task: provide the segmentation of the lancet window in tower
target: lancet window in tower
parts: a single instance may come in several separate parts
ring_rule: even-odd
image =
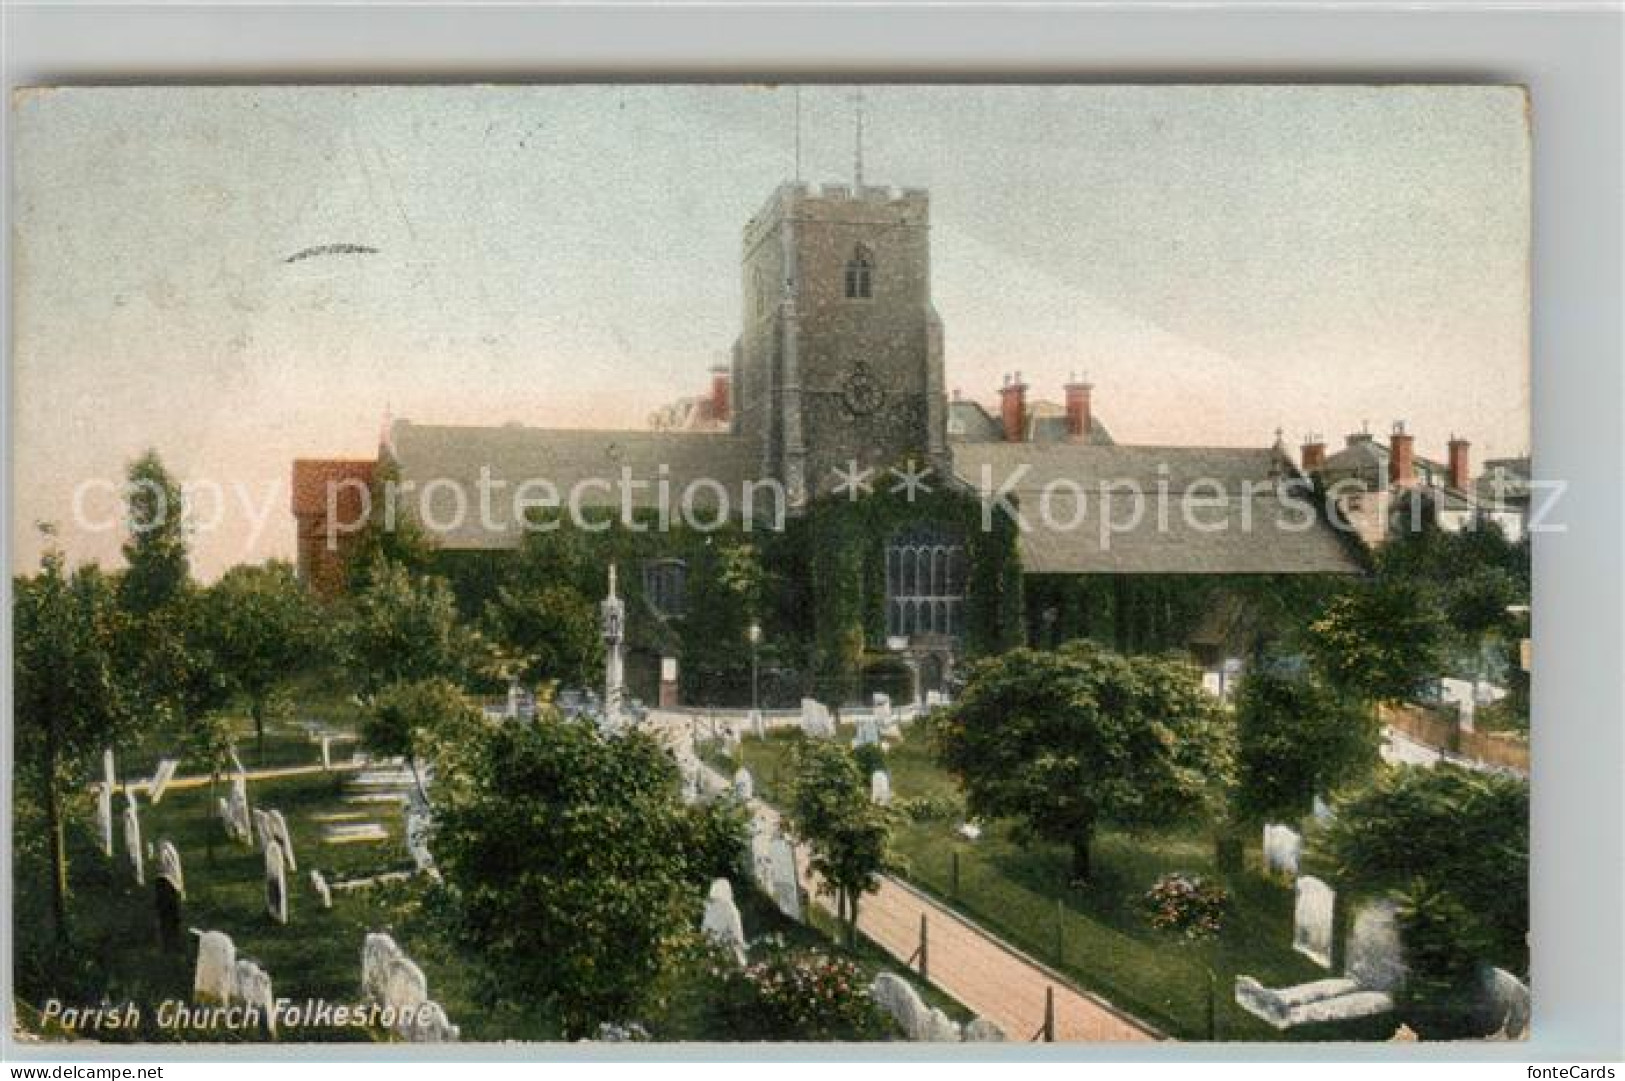
[[[849,299],[870,299],[872,295],[872,276],[874,264],[872,254],[864,245],[857,245],[845,269],[845,296]]]

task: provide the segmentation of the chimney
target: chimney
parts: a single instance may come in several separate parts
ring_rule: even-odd
[[[1080,380],[1075,373],[1072,378],[1065,386],[1066,421],[1068,438],[1072,441],[1087,441],[1092,431],[1091,384],[1085,380]]]
[[[1469,456],[1470,442],[1453,434],[1448,444],[1448,486],[1459,491],[1468,491],[1470,483]]]
[[[1000,389],[1000,411],[1004,439],[1008,442],[1020,442],[1024,440],[1026,429],[1026,394],[1027,386],[1022,381],[1020,372],[1016,372],[1013,378],[1007,374],[1004,385]]]
[[[1389,484],[1393,487],[1404,488],[1413,486],[1415,482],[1413,451],[1413,436],[1405,432],[1404,421],[1396,421],[1390,439]]]
[[[1302,468],[1304,473],[1315,473],[1324,467],[1326,455],[1326,444],[1323,437],[1317,433],[1309,433],[1300,447]]]
[[[710,404],[711,419],[719,423],[729,423],[731,414],[731,373],[729,367],[718,364],[711,369],[711,381]]]

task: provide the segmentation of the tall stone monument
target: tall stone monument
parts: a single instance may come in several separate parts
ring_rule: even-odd
[[[624,713],[624,644],[625,604],[617,595],[616,566],[612,563],[609,568],[608,594],[601,604],[601,631],[605,646],[605,685],[602,726],[607,732],[619,729]]]

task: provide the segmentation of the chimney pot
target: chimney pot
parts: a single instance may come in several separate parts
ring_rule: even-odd
[[[1470,443],[1466,439],[1453,435],[1448,444],[1448,483],[1450,487],[1459,491],[1468,491],[1470,486]]]
[[[1391,486],[1403,488],[1413,486],[1415,482],[1413,447],[1413,436],[1405,432],[1403,420],[1395,423],[1390,439],[1389,482]]]
[[[1314,433],[1308,433],[1301,447],[1301,458],[1302,468],[1305,473],[1312,473],[1324,468],[1326,445],[1322,437]]]
[[[1086,441],[1092,433],[1092,384],[1079,380],[1075,374],[1065,388],[1066,424],[1068,438],[1072,441]]]
[[[1013,382],[1008,376],[1006,383],[1000,390],[1000,403],[1001,425],[1005,442],[1020,442],[1025,439],[1027,414],[1026,403],[1026,386],[1020,381],[1020,374],[1016,373]]]

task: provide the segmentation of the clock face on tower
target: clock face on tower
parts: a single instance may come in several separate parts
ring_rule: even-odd
[[[842,402],[847,412],[854,416],[866,416],[875,412],[882,405],[884,393],[865,362],[859,361],[843,382],[841,392]]]

